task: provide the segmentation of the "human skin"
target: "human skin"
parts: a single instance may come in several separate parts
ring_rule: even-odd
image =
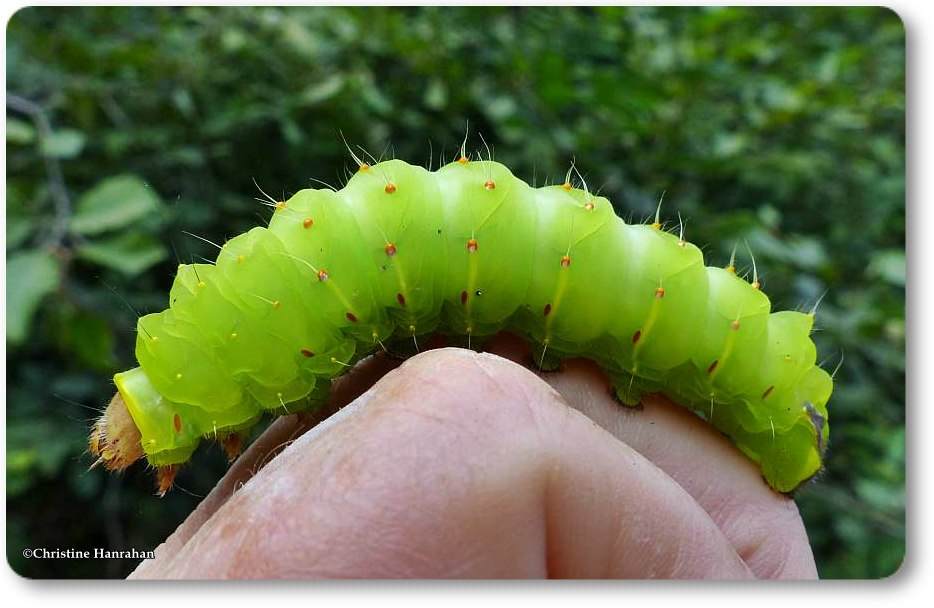
[[[610,396],[609,384],[594,364],[569,360],[560,372],[539,376],[516,362],[529,357],[521,340],[500,335],[484,353],[448,348],[421,353],[401,365],[384,356],[365,361],[337,383],[331,409],[316,416],[288,416],[277,421],[248,449],[189,518],[130,577],[137,578],[775,578],[809,579],[818,576],[806,533],[794,501],[768,488],[757,467],[711,426],[660,397],[649,397],[639,409],[624,408]]]

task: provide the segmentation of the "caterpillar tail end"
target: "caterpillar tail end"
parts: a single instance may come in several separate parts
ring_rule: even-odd
[[[102,465],[108,471],[123,471],[144,456],[141,441],[141,435],[127,408],[125,401],[119,392],[114,395],[105,411],[94,424],[90,432],[88,441],[89,451],[96,459],[90,468]],[[178,465],[156,466],[156,493],[162,498],[172,487],[178,470]]]
[[[127,408],[119,391],[111,400],[105,411],[92,427],[88,441],[89,451],[96,459],[90,469],[102,464],[107,471],[122,471],[144,456],[141,441],[141,435]]]

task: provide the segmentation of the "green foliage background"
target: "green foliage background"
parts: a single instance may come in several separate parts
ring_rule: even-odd
[[[148,472],[137,466],[121,478],[90,470],[84,442],[88,421],[112,394],[111,374],[133,365],[134,312],[163,309],[176,262],[214,254],[184,230],[219,242],[266,219],[253,180],[277,195],[313,186],[312,177],[339,185],[351,166],[339,134],[373,152],[427,163],[430,154],[452,158],[468,119],[516,174],[539,184],[562,179],[571,158],[626,217],[645,218],[664,190],[668,221],[686,217],[688,239],[705,246],[708,263],[725,263],[735,242],[748,241],[776,308],[810,307],[825,292],[815,338],[831,369],[846,352],[831,405],[833,433],[827,471],[798,497],[823,577],[881,577],[897,569],[904,554],[905,460],[905,291],[904,29],[894,13],[874,8],[806,9],[507,8],[313,8],[28,8],[14,15],[7,29],[7,557],[18,572],[35,577],[122,577],[136,564],[118,560],[24,560],[23,547],[152,549],[199,501],[181,490],[160,501],[153,496]],[[203,496],[224,471],[220,450],[203,448],[178,480],[185,489]]]

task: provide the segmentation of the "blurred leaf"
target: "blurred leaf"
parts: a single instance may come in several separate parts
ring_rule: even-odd
[[[195,105],[190,92],[186,89],[175,89],[172,94],[172,102],[182,115],[188,118],[192,118],[196,112]]]
[[[8,250],[14,249],[26,241],[33,232],[33,224],[31,220],[27,218],[8,215],[6,227],[6,246]]]
[[[114,355],[114,335],[107,320],[91,312],[79,309],[73,306],[65,305],[57,308],[53,333],[60,349],[70,359],[76,359],[83,365],[90,369],[109,371],[115,366]]]
[[[505,96],[498,96],[488,101],[485,108],[487,113],[495,120],[503,120],[513,115],[517,109],[515,102],[511,97]]]
[[[344,77],[338,74],[335,74],[319,82],[313,84],[307,87],[300,93],[299,98],[302,105],[311,106],[327,100],[338,94],[342,89],[344,85]]]
[[[22,343],[28,335],[32,317],[44,297],[56,289],[59,283],[59,265],[52,255],[44,251],[32,250],[15,254],[8,258],[6,266],[6,309],[7,341],[14,345]]]
[[[900,487],[893,487],[893,483],[886,483],[867,479],[857,481],[856,488],[857,492],[861,498],[867,502],[871,507],[882,511],[887,511],[904,508],[905,502],[905,498],[904,489]]]
[[[118,271],[130,276],[135,276],[168,257],[167,247],[151,236],[139,232],[133,231],[82,243],[77,249],[78,256],[83,259]]]
[[[84,146],[86,138],[82,132],[74,129],[63,129],[53,132],[47,137],[43,138],[40,143],[40,147],[41,151],[44,155],[64,159],[74,158],[80,154]]]
[[[448,98],[447,88],[442,81],[434,78],[429,85],[425,93],[425,104],[430,108],[436,110],[442,109],[446,106]]]
[[[72,230],[80,234],[91,235],[124,227],[144,217],[160,213],[162,207],[159,197],[139,178],[133,175],[120,175],[103,180],[79,198],[71,224]]]
[[[368,109],[377,114],[388,114],[393,108],[393,102],[385,93],[378,88],[370,86],[367,86],[362,89],[361,101]]]
[[[758,209],[758,219],[767,229],[774,230],[779,227],[781,220],[781,214],[774,206],[768,205],[764,205]]]
[[[19,145],[23,145],[31,143],[35,140],[35,129],[30,123],[17,119],[8,117],[6,123],[6,139],[8,143]]]
[[[906,280],[906,260],[904,250],[884,250],[873,254],[867,270],[868,277],[879,278],[893,285],[904,287]]]
[[[6,428],[7,450],[7,495],[14,496],[25,491],[37,481],[36,477],[50,477],[56,473],[70,456],[75,446],[75,440],[82,436],[72,428],[63,434],[61,427],[47,420],[8,418]]]
[[[811,269],[819,268],[827,263],[827,256],[821,242],[815,238],[797,235],[789,235],[781,239],[761,230],[755,230],[748,240],[756,256],[761,254],[765,257],[791,264],[798,268]]]

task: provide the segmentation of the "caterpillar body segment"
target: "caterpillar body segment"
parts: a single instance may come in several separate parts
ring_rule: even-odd
[[[759,464],[768,483],[777,490],[789,492],[819,471],[830,434],[826,406],[832,387],[831,376],[815,365],[816,351],[810,336],[814,314],[771,312],[768,296],[731,270],[705,266],[700,249],[654,224],[630,225],[617,216],[608,200],[569,185],[531,188],[500,163],[460,159],[433,172],[396,160],[362,166],[342,190],[303,190],[276,204],[268,228],[254,228],[221,245],[215,264],[181,265],[170,293],[169,309],[139,319],[136,352],[140,367],[115,375],[120,398],[135,424],[144,456],[154,466],[169,467],[188,461],[201,438],[226,438],[251,427],[264,412],[291,413],[323,403],[331,380],[390,341],[423,339],[437,331],[477,341],[506,329],[530,340],[540,368],[550,367],[566,357],[588,356],[604,368],[622,402],[635,404],[645,392],[660,392],[700,415],[731,438],[746,455]],[[107,445],[102,424],[92,432],[92,451],[97,454]]]

